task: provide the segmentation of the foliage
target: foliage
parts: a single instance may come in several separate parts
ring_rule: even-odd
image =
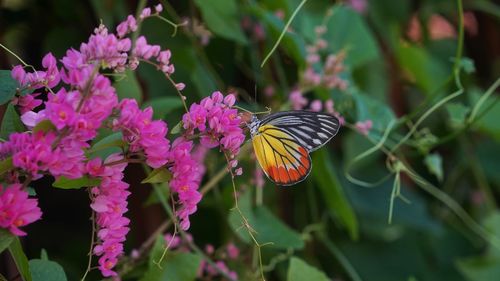
[[[306,1],[293,0],[227,1],[161,1],[162,6],[146,7],[146,1],[105,1],[75,2],[52,0],[33,3],[29,1],[7,1],[0,9],[1,48],[0,99],[3,108],[0,131],[0,251],[15,263],[16,271],[0,272],[0,279],[20,276],[24,280],[100,280],[116,274],[123,280],[400,280],[497,280],[500,264],[499,165],[500,145],[500,108],[497,46],[489,45],[500,20],[500,7],[492,1],[394,1],[386,0]],[[310,177],[291,187],[276,187],[265,177],[252,152],[251,144],[241,137],[250,118],[248,112],[265,112],[268,107],[274,112],[295,109],[323,111],[337,117],[344,124],[336,138],[311,155],[313,166]],[[88,92],[97,79],[110,80],[104,91],[118,99],[105,108],[94,133],[79,143],[78,157],[86,168],[63,169],[42,155],[45,151],[63,151],[60,164],[71,164],[76,154],[60,141],[69,135],[69,122],[61,125],[53,118],[30,124],[28,111],[49,110],[60,90]],[[101,21],[120,40],[130,39],[130,48],[118,49],[118,57],[97,57],[87,61],[87,80],[69,74],[73,70],[63,58],[69,48],[80,49]],[[12,147],[21,133],[33,136],[35,161],[22,166]],[[62,82],[55,87],[48,62],[51,52]],[[29,218],[27,206],[34,210],[33,203],[44,215]],[[10,226],[21,227],[28,235],[11,232]],[[6,190],[21,189],[7,201]],[[93,95],[81,99],[82,107]],[[40,26],[40,17],[51,20]],[[67,82],[72,78],[90,83]]]

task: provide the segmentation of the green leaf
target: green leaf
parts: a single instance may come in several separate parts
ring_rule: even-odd
[[[208,93],[215,91],[217,88],[213,76],[207,68],[207,67],[200,63],[196,63],[192,68],[190,74],[190,78],[193,82],[196,88],[199,95],[204,97]]]
[[[145,179],[140,182],[143,183],[163,183],[167,182],[172,178],[172,174],[167,168],[163,167],[155,169],[145,178]]]
[[[465,119],[470,110],[470,108],[460,103],[449,103],[445,105],[446,109],[450,118],[450,125],[454,128],[459,128],[463,127],[465,123]]]
[[[497,281],[500,274],[500,257],[493,258],[487,257],[476,257],[472,258],[462,259],[456,262],[459,269],[466,278],[471,281]]]
[[[6,103],[12,99],[15,95],[16,94],[16,90],[19,86],[17,81],[16,80],[12,78],[10,70],[0,70],[0,105],[2,105]]]
[[[8,139],[9,135],[12,133],[17,132],[21,132],[25,131],[25,128],[18,114],[15,109],[14,105],[10,104],[9,104],[7,108],[3,117],[3,118],[0,131],[0,138],[4,139]]]
[[[101,179],[93,178],[91,178],[85,175],[83,177],[75,179],[71,179],[64,176],[60,176],[53,184],[53,188],[54,187],[62,189],[78,189],[82,187],[90,187],[99,185],[101,181]]]
[[[196,279],[197,274],[202,258],[202,257],[196,254],[188,253],[184,253],[169,251],[162,261],[159,266],[157,264],[163,253],[165,245],[164,239],[162,235],[159,235],[150,253],[148,265],[148,269],[139,281],[191,281]]]
[[[340,222],[348,231],[351,238],[356,240],[359,236],[358,223],[356,216],[352,207],[343,190],[341,185],[331,164],[333,162],[329,158],[325,150],[319,150],[314,153],[313,158],[313,162],[315,165],[312,171],[313,175],[322,194],[326,204],[331,211],[336,215]]]
[[[30,197],[31,196],[35,196],[36,194],[36,190],[32,187],[27,187],[27,191]]]
[[[153,188],[150,193],[147,199],[144,201],[143,206],[149,206],[154,204],[161,203],[160,199],[156,191]],[[170,197],[170,190],[166,185],[161,187],[164,187],[160,189],[166,199]]]
[[[12,158],[11,156],[1,161],[0,162],[0,175],[2,175],[6,172],[14,167],[13,165]]]
[[[442,182],[443,178],[443,169],[442,158],[439,154],[435,153],[431,153],[433,154],[428,154],[425,158],[424,162],[428,169],[430,173],[431,173],[436,176],[439,181]]]
[[[149,106],[151,106],[153,110],[153,118],[156,119],[161,119],[165,118],[165,116],[174,110],[182,107],[183,105],[182,100],[181,102],[180,97],[164,97],[160,98],[156,98],[151,100],[144,103],[142,107],[145,108]]]
[[[128,69],[124,72],[125,76],[116,80],[113,84],[116,90],[118,96],[120,100],[126,98],[136,99],[139,104],[142,102],[142,93],[141,88],[137,79],[135,72]]]
[[[0,229],[0,253],[1,253],[10,246],[10,244],[14,241],[15,237],[14,235],[10,233],[11,232],[5,229],[1,228]]]
[[[237,5],[235,0],[212,0],[208,1],[202,0],[194,0],[195,3],[201,11],[203,18],[209,29],[219,36],[235,41],[242,44],[246,44],[247,40],[240,27],[239,18],[237,12]]]
[[[50,120],[44,120],[40,122],[33,128],[33,132],[35,133],[40,131],[43,132],[56,131],[57,128],[56,127]]]
[[[347,52],[346,62],[353,68],[363,65],[363,64],[379,57],[379,51],[375,40],[370,30],[359,13],[345,6],[336,6],[333,10],[333,14],[332,15],[326,24],[327,27],[327,31],[323,38],[329,43],[328,50],[335,53],[345,49]]]
[[[170,134],[174,134],[173,135],[180,133],[183,127],[183,122],[181,121],[175,125],[170,132]]]
[[[9,247],[9,252],[10,252],[17,267],[20,273],[24,280],[25,281],[32,281],[32,278],[27,258],[23,251],[21,244],[18,238],[16,236],[15,238]]]
[[[33,281],[48,281],[46,280],[55,281],[66,281],[67,279],[66,275],[62,266],[57,263],[56,262],[42,259],[33,259],[29,261],[29,267],[31,271]]]
[[[250,205],[251,200],[250,196],[250,192],[245,192],[239,199],[239,205],[240,209],[245,216],[251,226],[256,232],[255,237],[260,244],[271,243],[268,247],[283,249],[287,249],[291,248],[296,249],[302,249],[304,246],[304,242],[298,232],[290,228],[265,207],[263,206],[252,209]],[[252,241],[245,227],[242,227],[242,219],[239,213],[235,210],[229,214],[229,223],[234,232],[246,243],[251,243]]]
[[[488,215],[485,219],[483,223],[484,227],[493,235],[496,237],[500,237],[500,213],[499,211],[495,211]],[[495,247],[490,247],[488,253],[489,256],[494,256],[498,258],[500,258],[500,249],[499,249]],[[493,243],[489,244],[493,246]]]
[[[498,120],[498,116],[500,116],[500,99],[496,96],[490,96],[482,105],[476,118],[474,125],[474,127],[494,137],[498,141],[500,141],[500,123]],[[470,93],[472,104],[476,104],[480,97],[483,93],[476,91]],[[488,109],[488,110],[483,116],[483,112]]]
[[[296,257],[291,257],[287,277],[287,281],[308,281],[312,280],[317,281],[329,281],[330,279],[325,274],[325,273],[312,266],[311,266],[304,261]]]
[[[401,43],[401,45],[397,48],[396,55],[399,63],[410,79],[412,81],[423,91],[427,94],[431,94],[433,92],[446,80],[449,75],[450,70],[445,67],[441,62],[429,54],[427,50],[421,47],[409,46],[405,43]]]
[[[121,132],[117,132],[103,138],[94,144],[92,146],[88,154],[88,158],[91,159],[99,157],[104,161],[109,155],[122,152],[122,148],[126,145],[125,141],[123,140],[123,136]]]
[[[491,243],[487,252],[483,255],[460,259],[456,262],[459,269],[468,280],[477,281],[492,281],[497,280],[500,275],[500,250],[492,245],[495,245]],[[500,212],[496,211],[486,217],[483,223],[484,226],[492,236],[499,237],[500,235]]]

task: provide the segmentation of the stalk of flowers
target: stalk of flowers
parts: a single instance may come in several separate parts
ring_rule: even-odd
[[[197,204],[201,201],[202,197],[201,193],[198,190],[201,180],[204,167],[202,163],[195,160],[192,155],[193,141],[190,141],[181,136],[172,142],[172,148],[169,154],[169,169],[172,175],[169,185],[172,191],[177,194],[178,200],[179,208],[176,208],[176,214],[179,219],[179,224],[182,230],[188,230],[190,226],[189,216],[197,211]]]
[[[326,33],[327,29],[325,25],[320,25],[315,28],[316,38],[313,44],[307,46],[306,50],[307,52],[306,65],[305,69],[301,75],[301,82],[289,93],[289,99],[294,110],[298,110],[307,109],[313,111],[320,111],[324,110],[329,113],[337,117],[342,125],[345,119],[334,108],[334,104],[333,100],[329,99],[325,101],[317,100],[309,101],[304,95],[305,92],[318,87],[324,88],[330,90],[334,89],[345,90],[347,87],[347,82],[340,77],[345,68],[343,63],[345,59],[346,54],[342,51],[336,54],[330,54],[323,60],[320,52],[324,50],[328,47],[328,42],[321,37]],[[332,15],[329,10],[324,20],[325,21]],[[322,70],[317,71],[318,67]]]
[[[96,213],[95,223],[100,227],[97,233],[98,240],[93,250],[94,254],[100,257],[98,261],[99,265],[99,269],[104,277],[117,276],[116,272],[112,270],[118,261],[118,257],[123,254],[123,243],[129,230],[128,225],[130,220],[123,216],[127,209],[127,198],[130,193],[127,189],[129,185],[122,181],[123,177],[123,171],[127,165],[127,162],[111,165],[105,165],[111,163],[117,163],[123,160],[123,155],[117,154],[113,154],[108,157],[103,164],[99,158],[93,159],[87,163],[86,168],[90,176],[98,177],[102,180],[99,186],[91,189],[92,200],[91,207]]]
[[[205,169],[200,160],[204,156],[197,154],[193,155],[193,142],[187,139],[193,138],[197,134],[200,139],[200,145],[206,149],[209,148],[220,147],[231,159],[230,164],[232,168],[236,168],[237,162],[234,158],[239,152],[241,146],[245,139],[241,126],[241,119],[236,109],[231,108],[235,102],[235,96],[230,94],[225,97],[219,92],[214,92],[210,97],[206,97],[199,103],[193,103],[189,111],[183,115],[183,126],[186,131],[184,135],[178,138],[173,142],[169,162],[172,163],[169,168],[172,173],[172,178],[170,182],[170,186],[178,195],[179,202],[181,206],[176,212],[180,220],[180,226],[184,231],[190,227],[189,216],[196,211],[196,205],[201,199],[201,195],[198,190],[201,179]],[[236,173],[241,175],[241,168],[237,168]]]

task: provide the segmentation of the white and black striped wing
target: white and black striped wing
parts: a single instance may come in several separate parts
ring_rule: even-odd
[[[336,135],[340,127],[339,119],[329,114],[309,111],[285,111],[272,114],[267,116],[261,121],[261,125],[269,124],[275,126],[291,135],[305,148],[310,152],[311,152],[319,148],[325,144]]]

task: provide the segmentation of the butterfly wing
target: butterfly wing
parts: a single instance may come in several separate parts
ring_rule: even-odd
[[[292,185],[305,179],[311,170],[311,159],[306,148],[300,145],[298,141],[291,135],[278,127],[269,124],[259,126],[258,131],[252,138],[253,147],[258,161],[266,175],[277,185]]]
[[[260,121],[260,126],[271,125],[280,129],[297,140],[299,144],[310,152],[314,151],[322,146],[326,143],[338,133],[340,126],[339,120],[334,116],[324,113],[305,111],[285,111],[272,114]]]

